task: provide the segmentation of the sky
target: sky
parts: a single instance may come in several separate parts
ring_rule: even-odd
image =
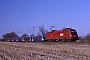
[[[45,29],[49,31],[51,26],[55,26],[56,31],[57,30],[61,29],[60,30],[64,28],[65,27],[71,27],[77,30],[79,36],[83,36],[89,33],[90,33],[90,0],[0,0],[0,38],[2,38],[2,34],[3,35],[7,33],[9,33],[13,31],[17,33],[17,28],[18,30],[18,34],[19,36],[23,34],[24,33],[26,33],[30,35],[32,32],[33,27],[35,27],[34,32],[35,30],[35,34],[37,34],[39,27],[40,26],[44,25]]]

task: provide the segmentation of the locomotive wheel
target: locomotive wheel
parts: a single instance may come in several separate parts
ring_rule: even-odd
[[[71,42],[75,42],[76,40],[77,39],[72,39]]]
[[[47,42],[48,40],[49,39],[45,39],[44,41],[43,39],[43,42]]]
[[[68,40],[67,39],[63,39],[63,42],[67,42]]]

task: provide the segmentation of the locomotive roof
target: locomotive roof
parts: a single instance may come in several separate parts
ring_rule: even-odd
[[[69,30],[74,30],[76,29],[69,28],[65,28],[62,30],[71,29]]]
[[[65,28],[61,30],[65,30],[69,29],[75,31],[77,30],[70,28]],[[62,31],[60,30],[51,30],[51,32],[58,31]]]

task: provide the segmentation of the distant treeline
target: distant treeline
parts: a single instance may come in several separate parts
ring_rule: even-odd
[[[90,33],[89,33],[85,36],[79,36],[79,38],[81,41],[79,42],[86,43],[90,43]]]

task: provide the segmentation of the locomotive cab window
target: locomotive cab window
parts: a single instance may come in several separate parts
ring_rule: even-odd
[[[76,30],[72,29],[71,28],[71,33],[76,34],[77,33]]]

